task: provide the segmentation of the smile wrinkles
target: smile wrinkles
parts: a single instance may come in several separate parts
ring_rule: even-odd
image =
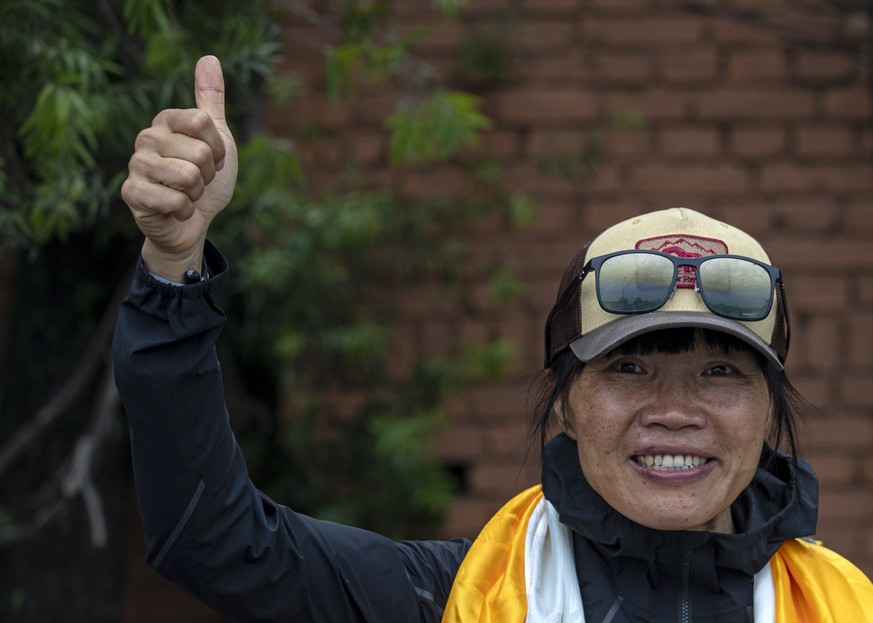
[[[660,471],[669,471],[688,470],[706,463],[708,459],[704,457],[693,455],[672,455],[668,454],[664,455],[648,455],[634,455],[634,460],[644,467]]]

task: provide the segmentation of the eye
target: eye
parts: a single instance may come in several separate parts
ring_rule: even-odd
[[[727,376],[731,374],[735,371],[734,368],[726,364],[719,364],[711,367],[707,370],[705,374],[712,376]]]
[[[623,361],[617,363],[615,367],[620,372],[628,374],[642,374],[643,370],[637,363],[630,361]]]

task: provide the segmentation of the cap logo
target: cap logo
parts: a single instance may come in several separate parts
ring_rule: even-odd
[[[635,249],[652,250],[682,258],[695,258],[709,255],[728,254],[727,244],[722,240],[687,234],[668,234],[639,240],[635,245]],[[696,276],[692,267],[680,267],[676,288],[694,288]]]

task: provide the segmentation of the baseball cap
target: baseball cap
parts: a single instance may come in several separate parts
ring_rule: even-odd
[[[582,271],[590,259],[624,251],[654,251],[681,258],[701,258],[714,255],[742,256],[771,267],[771,260],[761,245],[751,236],[737,228],[687,208],[670,208],[641,215],[616,224],[600,234],[575,256],[562,278],[557,300],[546,325],[546,368],[557,354],[569,348],[582,361],[587,362],[607,353],[632,338],[656,330],[686,327],[717,330],[736,337],[759,351],[779,369],[783,368],[789,342],[788,318],[781,273],[776,281],[772,305],[765,317],[749,321],[725,317],[712,312],[694,287],[695,269],[681,268],[669,299],[654,311],[643,313],[612,313],[601,306],[593,277]],[[569,299],[565,296],[578,280],[578,286]]]

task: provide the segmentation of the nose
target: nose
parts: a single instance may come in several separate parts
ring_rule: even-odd
[[[705,426],[706,416],[705,402],[695,389],[694,383],[685,381],[674,376],[670,376],[652,384],[649,389],[649,394],[639,412],[640,423],[645,426],[659,426],[672,430],[680,430],[687,427],[699,428]]]

